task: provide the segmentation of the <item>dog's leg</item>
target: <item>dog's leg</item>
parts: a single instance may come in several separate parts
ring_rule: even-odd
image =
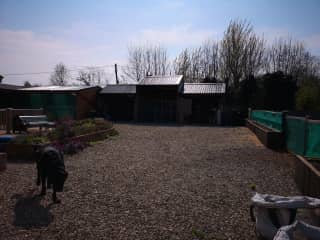
[[[42,173],[41,175],[41,179],[42,187],[41,194],[42,196],[46,195],[46,188],[47,180],[46,182],[47,179],[45,175],[45,174]]]
[[[37,181],[36,182],[37,186],[40,186],[41,182],[41,171],[40,164],[37,160],[36,164],[37,170]]]
[[[57,195],[55,189],[53,191],[52,198],[54,203],[61,203],[61,200],[57,198]]]

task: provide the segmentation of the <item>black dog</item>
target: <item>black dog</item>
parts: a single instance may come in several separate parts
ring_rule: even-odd
[[[36,155],[37,175],[37,185],[42,185],[41,195],[44,196],[46,193],[46,189],[53,187],[53,191],[52,198],[54,203],[60,203],[60,201],[57,197],[56,193],[63,191],[64,182],[66,181],[68,174],[65,169],[63,154],[55,148],[49,146],[42,149],[38,147],[35,150]]]

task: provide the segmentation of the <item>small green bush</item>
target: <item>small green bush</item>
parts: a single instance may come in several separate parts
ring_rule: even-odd
[[[320,111],[320,85],[317,81],[313,80],[309,80],[304,83],[300,88],[297,93],[296,98],[296,106],[297,110],[308,111]]]
[[[104,120],[98,119],[99,120],[89,119],[83,119],[85,120],[73,121],[69,120],[58,123],[56,129],[55,129],[51,132],[48,134],[48,138],[52,141],[58,141],[62,142],[67,138],[92,133],[97,131],[106,130],[112,128],[112,123]],[[116,131],[111,134],[115,135],[119,134]]]
[[[13,143],[26,144],[45,144],[50,142],[50,141],[47,136],[42,136],[28,135],[24,135],[22,136],[16,137],[13,141]]]

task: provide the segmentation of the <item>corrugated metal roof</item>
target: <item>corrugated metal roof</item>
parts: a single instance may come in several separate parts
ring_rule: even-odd
[[[0,83],[0,89],[11,90],[15,90],[23,88],[23,86],[19,86],[15,85],[7,84]]]
[[[139,85],[179,85],[183,77],[183,75],[177,75],[173,76],[148,76],[143,79],[139,82]]]
[[[94,88],[97,86],[40,86],[38,87],[22,88],[18,90],[25,91],[72,91],[70,92],[78,91],[86,89]]]
[[[184,89],[183,94],[221,94],[225,93],[225,83],[185,83],[184,85]]]
[[[104,88],[102,89],[100,93],[103,94],[135,94],[136,92],[136,85],[130,84],[119,84],[115,85],[108,85]]]

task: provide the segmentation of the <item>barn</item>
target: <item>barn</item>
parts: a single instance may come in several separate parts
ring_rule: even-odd
[[[116,121],[120,120],[142,122],[184,123],[194,123],[217,124],[218,112],[221,107],[223,98],[225,91],[225,83],[184,83],[184,79],[182,75],[176,75],[174,76],[148,76],[135,85],[120,84],[112,85],[108,85],[99,93],[99,100],[100,110],[105,115]]]

